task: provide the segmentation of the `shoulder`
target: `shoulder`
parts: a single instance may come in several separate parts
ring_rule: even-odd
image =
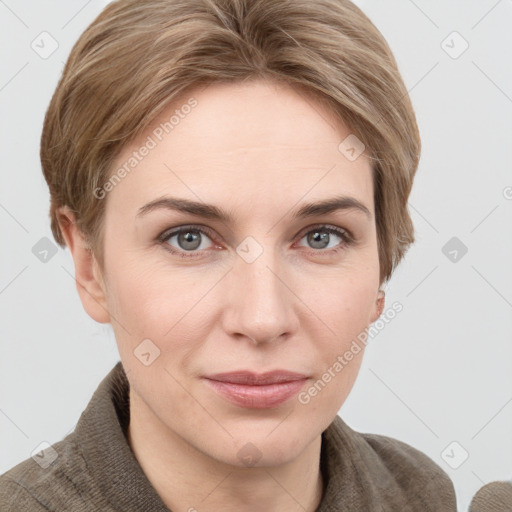
[[[379,462],[389,471],[397,485],[406,492],[409,502],[428,507],[420,510],[431,510],[456,511],[456,497],[453,483],[448,474],[436,463],[423,452],[404,442],[387,436],[365,433],[359,433],[361,441],[365,446],[365,450],[370,458],[378,458]]]
[[[70,434],[64,439],[50,446],[38,454],[19,463],[0,476],[0,511],[5,512],[29,512],[71,510],[88,510],[86,497],[91,491],[86,464],[77,445],[73,441],[74,434]]]
[[[32,496],[29,490],[9,475],[9,471],[0,476],[0,510],[3,512],[17,512],[32,511],[34,512],[47,511],[48,509],[45,505]]]
[[[350,453],[350,474],[357,480],[367,502],[386,510],[448,512],[457,512],[455,489],[449,476],[438,464],[421,451],[406,443],[384,435],[357,432],[351,428],[338,416],[330,427],[328,437],[330,445],[339,453],[334,457],[338,465],[349,464],[343,460],[345,454]]]
[[[360,433],[359,435],[366,445],[385,463],[387,467],[394,470],[398,470],[402,467],[406,466],[413,471],[424,476],[429,475],[445,480],[451,481],[446,473],[442,468],[423,452],[404,442],[397,439],[382,435],[366,433]]]

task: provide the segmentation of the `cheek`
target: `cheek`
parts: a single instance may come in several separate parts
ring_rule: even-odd
[[[378,287],[378,271],[370,266],[356,268],[342,269],[314,282],[308,282],[308,288],[303,288],[303,294],[304,300],[330,330],[331,334],[337,339],[343,342],[356,335],[367,327],[376,302]]]
[[[156,330],[157,327],[169,329],[171,318],[163,326],[167,312],[168,317],[172,313],[162,294],[164,288],[153,273],[147,272],[132,260],[118,258],[115,265],[111,264],[107,289],[107,305],[111,318],[111,322],[115,335],[120,353],[130,356],[141,342],[146,339],[154,341],[157,347],[161,349]]]
[[[108,307],[112,317],[112,323],[118,343],[119,351],[130,358],[141,342],[148,339],[154,343],[160,352],[157,361],[158,365],[178,360],[184,363],[189,360],[189,355],[204,336],[208,334],[202,326],[208,324],[208,319],[215,307],[207,293],[213,284],[206,280],[198,280],[190,274],[163,268],[156,262],[150,265],[136,264],[132,261],[119,264],[113,272],[108,295]]]
[[[148,314],[152,314],[159,310],[158,305],[172,298],[176,301],[179,283],[173,283],[180,274],[171,274],[148,257],[136,252],[130,254],[128,250],[122,251],[111,247],[112,251],[109,272],[108,300],[113,312],[121,316],[128,316],[128,321],[134,316],[146,318]]]
[[[336,401],[347,396],[358,374],[365,348],[365,333],[369,325],[370,318],[375,306],[377,286],[371,272],[360,271],[346,278],[332,279],[330,286],[324,286],[321,294],[317,291],[309,297],[308,302],[312,304],[315,312],[320,320],[317,334],[311,337],[315,339],[314,347],[318,352],[320,364],[318,368],[320,380],[330,389],[325,395],[336,395]]]

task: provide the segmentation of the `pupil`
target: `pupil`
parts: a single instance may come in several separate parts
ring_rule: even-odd
[[[325,232],[322,233],[318,231],[314,231],[316,232],[313,232],[311,237],[312,239],[312,243],[315,244],[320,241],[320,247],[317,246],[316,248],[323,248],[327,246],[328,244],[328,240],[329,234]]]
[[[199,239],[199,238],[198,234],[195,234],[189,231],[182,233],[181,234],[180,239],[181,237],[180,243],[181,244],[183,249],[197,249],[197,248],[200,244],[197,243]]]

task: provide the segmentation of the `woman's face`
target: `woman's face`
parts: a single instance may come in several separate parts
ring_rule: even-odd
[[[340,370],[332,371],[359,334],[378,317],[379,265],[370,160],[338,146],[351,132],[318,103],[285,86],[258,81],[241,84],[213,84],[193,91],[164,112],[140,139],[126,147],[116,160],[116,171],[129,161],[129,172],[108,192],[104,228],[104,261],[105,299],[124,367],[127,372],[136,413],[171,438],[183,441],[217,461],[242,466],[245,451],[261,460],[258,464],[277,465],[296,458],[331,423],[354,384],[361,362],[362,350]],[[258,400],[249,398],[257,392],[227,384],[217,386],[205,377],[227,372],[248,371],[258,374],[281,369],[304,375],[299,383],[260,388]],[[342,197],[352,198],[366,208],[316,209],[310,206],[304,215],[297,214],[306,206]],[[190,212],[172,206],[171,200],[198,203]],[[324,378],[317,394],[307,392],[331,368],[331,379]],[[290,389],[291,397],[278,390]]]

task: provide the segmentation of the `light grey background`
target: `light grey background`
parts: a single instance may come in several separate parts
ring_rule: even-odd
[[[470,498],[486,482],[512,478],[512,30],[512,0],[415,0],[360,0],[356,2],[383,33],[395,54],[417,113],[423,144],[422,159],[409,203],[416,229],[417,241],[387,287],[387,306],[398,300],[404,308],[369,344],[357,383],[339,414],[356,430],[387,435],[404,441],[425,452],[449,473],[455,484],[460,511],[467,510]],[[108,2],[104,1],[0,1],[2,71],[0,76],[1,162],[0,214],[2,261],[0,268],[0,474],[29,456],[43,440],[53,444],[71,431],[100,381],[119,359],[111,327],[97,324],[85,314],[74,285],[74,267],[69,251],[60,250],[44,264],[32,251],[43,236],[53,241],[48,220],[49,195],[40,168],[38,151],[43,117],[71,47],[80,34]],[[49,51],[52,42],[40,33],[46,31],[59,43],[56,51],[45,59],[31,48],[32,41]],[[443,248],[455,236],[455,247]],[[459,57],[465,41],[470,45]],[[468,249],[462,256],[461,243]]]

